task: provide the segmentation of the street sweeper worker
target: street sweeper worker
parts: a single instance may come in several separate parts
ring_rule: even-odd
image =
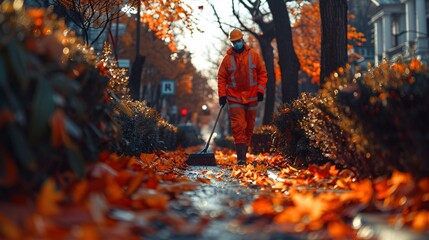
[[[243,39],[243,33],[238,29],[232,29],[229,34],[229,40],[232,46],[227,51],[219,67],[217,76],[218,80],[218,91],[219,103],[222,107],[228,102],[231,125],[237,156],[237,161],[240,166],[246,163],[246,155],[251,142],[258,106],[258,102],[263,101],[267,79],[267,74],[264,62],[258,53],[247,45]]]

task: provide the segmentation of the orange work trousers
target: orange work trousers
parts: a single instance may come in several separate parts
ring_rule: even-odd
[[[255,125],[256,116],[257,114],[258,102],[254,102],[246,104],[229,103],[229,111],[231,123],[232,133],[234,139],[234,143],[237,144],[244,143],[249,147],[251,143],[251,138],[253,133],[253,129]]]

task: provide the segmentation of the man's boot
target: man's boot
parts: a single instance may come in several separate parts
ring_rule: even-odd
[[[245,143],[238,143],[240,144],[236,144],[237,161],[238,165],[242,165],[246,164],[247,146]]]

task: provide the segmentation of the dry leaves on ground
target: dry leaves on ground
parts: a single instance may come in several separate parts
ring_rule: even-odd
[[[392,176],[373,180],[356,178],[353,172],[346,170],[340,170],[330,164],[319,166],[312,165],[305,169],[291,168],[280,155],[271,156],[266,154],[248,155],[248,165],[236,166],[236,157],[231,150],[217,151],[215,154],[221,168],[228,168],[231,172],[230,176],[224,176],[222,171],[206,170],[192,182],[183,172],[188,166],[184,163],[188,155],[184,150],[171,152],[161,152],[150,154],[142,154],[138,157],[121,156],[108,152],[102,152],[97,163],[89,167],[85,178],[80,180],[72,177],[66,182],[60,177],[50,178],[45,181],[34,203],[26,196],[12,196],[9,201],[0,203],[0,236],[7,239],[29,239],[33,238],[56,239],[66,237],[84,239],[111,239],[118,238],[137,239],[143,232],[156,234],[157,230],[151,223],[155,221],[170,226],[171,231],[181,234],[201,234],[211,219],[201,216],[200,221],[191,223],[169,211],[169,203],[178,199],[184,191],[193,191],[201,184],[210,184],[214,181],[223,181],[226,177],[238,179],[243,186],[251,185],[259,187],[260,194],[246,206],[242,204],[230,204],[252,210],[249,212],[243,211],[243,215],[239,218],[245,228],[245,221],[253,216],[263,217],[270,230],[285,233],[300,233],[325,230],[332,238],[346,237],[351,239],[356,238],[356,229],[345,223],[345,219],[354,215],[365,209],[376,209],[377,211],[402,213],[391,222],[399,222],[421,232],[429,230],[429,177],[416,181],[409,174],[395,171]],[[114,217],[120,211],[121,218]]]

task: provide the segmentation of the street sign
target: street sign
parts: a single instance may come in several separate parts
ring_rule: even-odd
[[[130,60],[128,59],[118,59],[118,67],[120,68],[124,68],[129,69],[130,67]]]
[[[175,93],[175,82],[172,80],[162,80],[161,83],[161,95],[174,95]]]

